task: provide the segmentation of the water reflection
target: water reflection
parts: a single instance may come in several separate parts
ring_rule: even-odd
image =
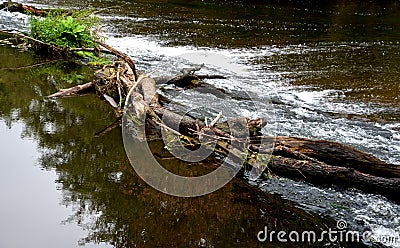
[[[50,101],[43,99],[42,95],[54,90],[54,86],[46,82],[46,77],[40,77],[35,70],[15,70],[16,67],[33,64],[42,60],[29,53],[22,53],[15,49],[0,47],[0,134],[1,138],[0,147],[1,162],[0,189],[1,204],[0,209],[0,247],[75,247],[78,239],[86,236],[87,232],[73,224],[61,225],[62,221],[70,215],[72,209],[60,205],[60,194],[54,181],[59,178],[54,170],[53,165],[37,164],[37,161],[41,159],[41,153],[37,151],[37,148],[44,150],[55,145],[49,138],[49,124],[53,125],[57,115],[63,113],[59,107],[55,107]],[[55,125],[54,130],[63,128]],[[10,70],[4,68],[15,68]]]
[[[6,126],[4,122],[0,121],[1,148],[0,153],[1,160],[0,189],[1,206],[0,207],[0,247],[4,248],[11,247],[61,247],[66,248],[75,247],[77,243],[76,240],[88,234],[74,224],[64,225],[59,224],[70,215],[71,209],[60,205],[59,201],[60,193],[56,188],[54,181],[57,177],[54,171],[42,171],[34,165],[39,154],[36,150],[36,141],[27,139],[21,139],[20,135],[24,126],[22,122],[13,122],[10,126]],[[58,242],[63,239],[62,243]]]

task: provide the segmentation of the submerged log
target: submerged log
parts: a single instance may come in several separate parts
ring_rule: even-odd
[[[200,80],[209,79],[226,79],[226,77],[221,75],[206,75],[186,74],[181,74],[183,75],[173,76],[166,76],[158,77],[154,78],[157,85],[164,84],[173,84],[179,87],[188,87],[192,86],[194,87],[198,86]]]

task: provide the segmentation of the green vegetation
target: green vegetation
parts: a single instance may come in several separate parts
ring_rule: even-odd
[[[94,80],[93,68],[91,68],[81,63],[74,61],[70,61],[58,60],[58,61],[37,67],[31,68],[30,71],[33,77],[37,78],[41,78],[49,83],[53,85],[58,89],[69,87],[71,87],[71,84],[81,84],[90,81]]]
[[[60,9],[56,9],[50,11],[45,18],[32,16],[30,20],[30,26],[29,35],[33,38],[58,47],[65,48],[95,48],[96,46],[95,41],[101,39],[96,32],[99,28],[99,18],[95,16],[91,10],[84,10],[68,11]],[[84,58],[88,60],[88,64],[98,66],[104,65],[110,62],[109,58],[105,57],[101,57],[98,53],[85,51],[78,51],[73,53],[80,58]],[[40,46],[38,50],[41,50]]]
[[[94,46],[94,41],[96,38],[93,33],[93,30],[97,28],[99,24],[98,18],[92,14],[91,10],[80,10],[69,13],[63,12],[60,8],[49,12],[47,18],[33,17],[30,20],[30,30],[29,35],[34,38],[53,45],[70,48],[82,47],[93,48]]]
[[[102,66],[108,64],[110,64],[110,60],[108,57],[104,57],[98,56],[91,52],[81,51],[76,52],[74,53],[80,57],[89,59],[91,60],[87,63],[90,65],[95,66]]]

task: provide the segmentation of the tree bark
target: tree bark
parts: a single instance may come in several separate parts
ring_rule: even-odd
[[[336,164],[328,164],[319,160],[311,158],[295,150],[297,145],[293,143],[293,148],[288,148],[279,144],[274,150],[272,158],[268,166],[273,173],[297,180],[303,180],[318,185],[335,185],[346,188],[351,187],[357,188],[370,193],[378,193],[388,197],[399,202],[400,186],[400,178],[395,176],[400,170],[398,166],[393,168],[389,166],[385,168],[382,163],[380,169],[384,172],[389,170],[393,177],[382,177],[372,173],[369,174],[350,167],[337,166]],[[324,141],[320,141],[320,147],[316,150],[311,151],[313,154],[317,154],[326,147],[333,148],[342,148],[343,154],[351,154],[355,153],[362,154],[362,152],[356,151],[356,153],[352,147],[349,151],[340,144]],[[369,168],[374,168],[375,164],[369,164]],[[310,142],[315,142],[315,140],[310,140]],[[299,146],[303,144],[299,143]],[[351,162],[357,162],[353,160]]]
[[[289,137],[276,137],[276,146],[283,146],[292,150],[298,152],[322,162],[340,167],[352,168],[361,172],[387,178],[400,178],[400,166],[398,165],[388,164],[381,160],[369,154],[367,154],[351,147],[340,143],[320,140],[315,140],[303,138]]]

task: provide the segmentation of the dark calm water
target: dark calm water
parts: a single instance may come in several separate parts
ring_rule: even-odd
[[[56,247],[53,243],[58,241],[72,247],[81,244],[109,247],[200,247],[257,247],[266,245],[257,241],[256,234],[266,225],[275,230],[322,230],[333,223],[322,216],[346,220],[353,230],[370,230],[377,236],[400,236],[400,206],[380,196],[365,194],[355,190],[340,191],[334,188],[319,188],[282,178],[267,180],[249,181],[251,188],[238,179],[213,194],[193,199],[169,197],[152,189],[136,176],[126,157],[119,128],[97,139],[93,135],[114,121],[114,112],[95,96],[51,100],[44,97],[69,84],[70,74],[86,76],[85,82],[90,80],[92,74],[87,68],[74,64],[55,61],[37,67],[22,69],[5,69],[41,63],[45,59],[3,44],[0,48],[0,99],[2,170],[0,193],[0,223],[0,247]],[[400,164],[400,6],[398,1],[297,1],[152,1],[36,1],[27,1],[40,7],[57,6],[79,8],[93,7],[104,20],[103,32],[109,37],[107,42],[132,56],[141,70],[154,71],[154,75],[171,75],[179,73],[179,68],[204,63],[203,73],[226,74],[229,80],[213,80],[208,82],[235,96],[250,95],[258,107],[258,112],[253,112],[248,101],[235,97],[221,101],[213,96],[190,92],[182,94],[177,101],[190,108],[211,102],[219,103],[218,107],[232,115],[269,116],[275,118],[275,130],[265,129],[264,134],[299,136],[337,141],[370,153],[388,162]],[[0,12],[0,28],[25,30],[25,16]],[[208,162],[193,167],[173,161],[170,166],[182,166],[183,170],[202,170]],[[297,247],[299,244],[275,243],[274,247]],[[198,109],[200,115],[211,114],[211,110]],[[29,233],[38,240],[24,238]],[[390,245],[400,247],[400,242]],[[43,187],[52,189],[50,194]],[[40,221],[42,228],[35,227]]]

